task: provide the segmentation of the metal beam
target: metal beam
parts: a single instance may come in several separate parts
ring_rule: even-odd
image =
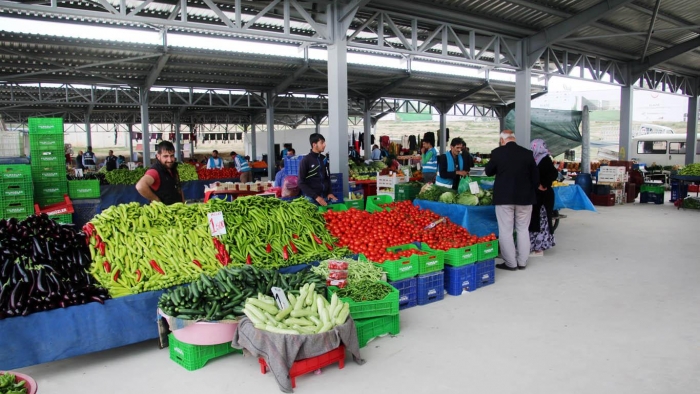
[[[566,37],[581,27],[589,25],[612,11],[634,0],[604,0],[589,8],[535,34],[526,39],[528,43],[527,50],[527,56],[537,57],[549,46],[561,39]]]
[[[400,86],[409,80],[412,74],[408,73],[406,75],[399,78],[379,89],[369,94],[366,98],[370,101],[373,101],[385,96],[387,94],[396,88]]]
[[[308,71],[309,67],[308,62],[297,69],[283,81],[275,87],[273,93],[275,96],[286,92],[290,85]]]
[[[640,60],[644,61],[651,38],[652,34],[654,31],[654,27],[657,17],[661,2],[661,0],[656,0],[655,7],[651,19],[646,39]]]
[[[451,105],[457,104],[461,101],[466,99],[486,88],[490,86],[490,81],[486,81],[480,85],[460,94],[453,97]]]
[[[674,58],[682,54],[700,47],[700,37],[696,37],[696,38],[689,40],[672,47],[668,48],[656,53],[649,55],[646,60],[638,63],[633,63],[630,65],[633,77],[635,78],[640,76],[643,72],[664,62]]]
[[[149,91],[154,84],[164,68],[170,57],[170,54],[164,54],[159,57],[156,63],[150,71],[145,80],[144,88]]]

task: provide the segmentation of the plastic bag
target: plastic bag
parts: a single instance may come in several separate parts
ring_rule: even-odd
[[[464,192],[469,192],[470,190],[469,184],[472,180],[469,176],[465,176],[460,179],[458,187],[458,193],[460,194]]]
[[[298,176],[294,175],[289,175],[284,178],[282,188],[282,197],[296,197],[299,195]]]

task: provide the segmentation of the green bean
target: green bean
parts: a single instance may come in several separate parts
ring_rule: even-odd
[[[351,282],[344,288],[337,291],[338,298],[351,298],[354,302],[373,301],[384,299],[391,291],[391,288],[380,282],[368,280],[359,280],[361,281]]]
[[[371,263],[363,261],[359,261],[347,258],[342,259],[333,259],[333,261],[343,261],[348,262],[348,277],[347,279],[349,283],[364,280],[377,281],[382,279],[384,272],[381,268]],[[318,266],[312,268],[312,272],[325,279],[329,276],[328,262],[332,260],[326,260],[321,262]]]

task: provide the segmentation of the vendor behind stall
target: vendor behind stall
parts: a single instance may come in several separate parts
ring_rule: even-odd
[[[184,194],[182,190],[180,179],[175,158],[175,149],[173,145],[170,141],[163,141],[157,145],[156,154],[156,162],[145,174],[136,185],[137,191],[145,198],[150,201],[160,201],[167,205],[171,205],[180,202],[184,202]]]
[[[450,149],[447,153],[443,154],[438,157],[438,172],[435,183],[437,185],[450,188],[457,190],[460,177],[467,176],[467,173],[463,157],[461,154],[462,149],[466,143],[460,138],[459,137],[452,139]]]
[[[422,156],[421,163],[422,167],[423,183],[435,183],[438,167],[438,153],[434,146],[433,141],[425,138],[422,142]]]

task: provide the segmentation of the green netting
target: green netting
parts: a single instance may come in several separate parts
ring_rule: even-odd
[[[531,109],[531,140],[540,138],[545,141],[552,156],[557,156],[570,149],[580,146],[582,142],[582,137],[579,129],[582,119],[582,111],[538,109]],[[515,109],[506,114],[505,123],[506,129],[515,130]]]

